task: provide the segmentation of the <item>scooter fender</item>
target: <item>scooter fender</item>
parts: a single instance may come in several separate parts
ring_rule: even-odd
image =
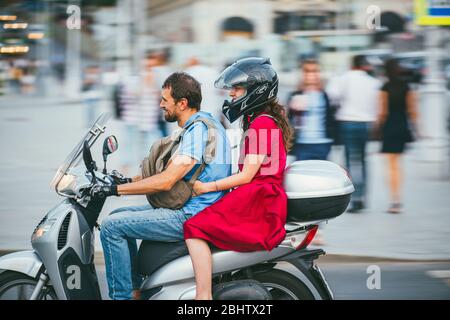
[[[32,250],[28,250],[26,251],[22,251],[9,254],[0,257],[0,273],[7,271],[13,271],[25,274],[33,278],[36,278],[40,271],[43,264],[41,260],[37,254]]]

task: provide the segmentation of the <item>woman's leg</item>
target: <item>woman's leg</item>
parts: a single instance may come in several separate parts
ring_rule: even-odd
[[[400,154],[391,153],[387,155],[389,164],[389,180],[391,192],[391,198],[393,204],[401,204],[401,199],[400,192],[402,175],[399,163],[400,158]]]
[[[196,281],[196,300],[212,300],[212,258],[210,249],[207,242],[201,239],[196,239],[192,238],[190,239],[186,239],[186,242],[193,265]]]

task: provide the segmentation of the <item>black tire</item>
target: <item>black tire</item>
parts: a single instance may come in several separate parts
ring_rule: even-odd
[[[16,272],[10,271],[6,271],[0,274],[0,300],[29,300],[34,289],[37,284],[38,280],[24,274]],[[57,297],[52,287],[48,286],[45,294],[42,295],[41,300],[57,300]]]
[[[261,283],[268,289],[272,296],[273,300],[315,300],[314,296],[308,288],[297,278],[287,272],[275,269],[273,269],[266,272],[256,273],[253,276],[253,278]]]

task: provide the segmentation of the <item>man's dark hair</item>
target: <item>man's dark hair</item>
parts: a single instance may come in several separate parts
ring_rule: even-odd
[[[305,65],[309,64],[313,64],[317,65],[319,64],[317,60],[312,58],[308,58],[306,59],[301,62],[301,66],[303,67]]]
[[[365,56],[363,55],[355,55],[352,60],[352,64],[353,68],[361,68],[365,66],[368,66],[368,62]]]
[[[162,88],[167,89],[171,88],[171,95],[177,103],[182,98],[187,99],[189,107],[200,111],[200,105],[202,100],[201,87],[199,82],[194,78],[188,74],[183,72],[177,72],[170,75],[165,81],[162,86]]]

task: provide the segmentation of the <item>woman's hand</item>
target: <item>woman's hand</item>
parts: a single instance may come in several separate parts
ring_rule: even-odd
[[[196,180],[193,186],[194,196],[198,196],[205,193],[209,192],[209,191],[207,187],[207,183],[204,183],[199,180]]]

